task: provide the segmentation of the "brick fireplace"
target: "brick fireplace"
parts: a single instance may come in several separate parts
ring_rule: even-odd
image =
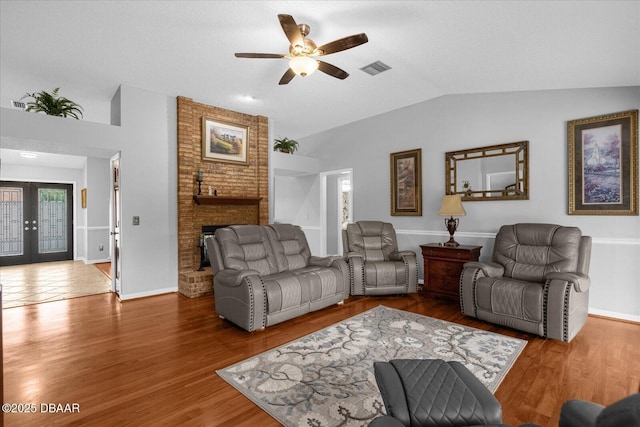
[[[203,271],[197,271],[200,267],[200,236],[204,225],[241,224],[257,224],[262,225],[268,223],[268,152],[269,148],[268,133],[268,118],[261,116],[255,116],[197,103],[189,98],[177,97],[178,122],[177,127],[178,163],[178,247],[179,293],[191,298],[212,294],[212,273],[210,267],[205,267]],[[205,160],[202,156],[202,121],[203,117],[248,127],[247,144],[247,164],[242,164]],[[218,197],[196,200],[198,189],[196,177],[199,170],[203,171],[202,194],[207,196],[209,185],[216,191]]]

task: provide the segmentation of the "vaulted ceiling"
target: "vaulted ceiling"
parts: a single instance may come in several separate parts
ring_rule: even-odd
[[[200,102],[242,112],[267,116],[273,120],[275,136],[301,137],[448,94],[640,85],[640,1],[229,1],[5,1],[0,2],[0,38],[2,107],[25,93],[62,87],[61,93],[85,106],[87,121],[108,113],[108,103],[120,83],[173,96],[186,96]],[[345,36],[365,32],[369,42],[349,50],[322,57],[351,74],[343,81],[319,72],[307,77],[296,77],[286,86],[277,85],[288,65],[285,59],[239,59],[234,52],[287,53],[289,44],[276,17],[282,12],[311,27],[310,37],[319,45]],[[373,77],[359,69],[379,59],[392,69]]]

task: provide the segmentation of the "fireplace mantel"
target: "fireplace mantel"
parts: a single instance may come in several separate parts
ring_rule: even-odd
[[[193,198],[194,202],[198,205],[259,205],[262,198],[240,197],[224,197],[216,196],[194,195]]]

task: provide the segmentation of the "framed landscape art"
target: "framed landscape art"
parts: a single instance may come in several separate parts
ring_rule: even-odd
[[[202,118],[202,156],[204,160],[247,164],[248,127],[224,122],[204,117]]]
[[[391,163],[390,167],[391,171],[391,216],[422,216],[421,163],[421,149],[416,149],[395,153],[391,153],[390,158]]]
[[[568,139],[569,175],[569,215],[638,215],[638,109],[624,112],[569,121],[567,132]]]

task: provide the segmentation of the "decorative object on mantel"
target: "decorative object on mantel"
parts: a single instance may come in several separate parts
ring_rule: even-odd
[[[78,104],[64,97],[58,95],[59,88],[56,88],[50,93],[43,91],[31,93],[27,93],[20,99],[29,98],[33,98],[33,101],[27,102],[27,106],[25,111],[29,111],[42,112],[48,115],[62,117],[72,117],[78,120],[83,116],[82,107]]]
[[[439,211],[439,216],[450,216],[450,218],[444,220],[446,226],[450,235],[450,238],[448,242],[444,243],[444,246],[455,247],[459,246],[459,243],[454,240],[454,234],[457,229],[459,222],[459,218],[454,218],[454,216],[465,216],[466,212],[463,207],[460,195],[445,195],[443,198],[441,207]]]
[[[200,169],[197,173],[196,181],[198,182],[198,196],[202,194],[201,191],[201,185],[203,181],[203,171],[201,170]]]
[[[623,112],[569,121],[567,130],[569,163],[568,169],[569,205],[569,215],[638,215],[638,109]]]
[[[204,117],[202,119],[202,156],[203,160],[243,164],[248,164],[247,152],[249,127]]]
[[[293,154],[298,148],[299,143],[295,140],[289,139],[286,137],[274,140],[274,145],[273,147],[274,151],[279,151],[285,153]]]
[[[401,152],[391,153],[390,158],[391,203],[391,216],[422,216],[422,204],[421,149],[415,149]]]

